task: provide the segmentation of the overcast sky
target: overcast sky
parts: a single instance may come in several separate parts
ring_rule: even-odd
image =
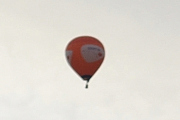
[[[3,120],[180,120],[180,0],[80,0],[0,0],[0,119]],[[103,64],[92,78],[89,85],[89,89],[85,89],[85,83],[71,68],[68,64],[65,57],[65,50],[66,46],[72,39],[82,35],[89,35],[97,38],[104,44],[106,55]]]

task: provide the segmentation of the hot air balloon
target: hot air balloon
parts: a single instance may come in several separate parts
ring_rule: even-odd
[[[88,82],[89,82],[91,78],[95,73],[98,69],[102,63],[104,59],[105,53],[104,48],[101,42],[97,39],[93,37],[89,36],[81,36],[74,39],[67,45],[66,50],[66,57],[69,64],[74,70],[82,79],[86,81],[86,88],[88,88]]]

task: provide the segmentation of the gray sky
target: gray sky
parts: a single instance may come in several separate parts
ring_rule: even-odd
[[[180,2],[176,0],[95,0],[88,1],[82,0],[74,1],[66,0],[0,0],[0,119],[5,120],[89,120],[180,120],[180,36]],[[65,57],[65,50],[66,46],[72,39],[82,35],[89,35],[98,38],[104,45],[106,53],[105,60],[100,68],[90,81],[90,85],[88,90],[84,89],[85,83],[70,67],[67,63]]]

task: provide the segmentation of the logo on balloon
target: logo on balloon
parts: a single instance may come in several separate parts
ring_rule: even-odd
[[[89,63],[98,61],[99,60],[103,58],[104,56],[104,50],[100,47],[96,45],[92,45],[91,44],[87,45],[83,45],[81,48],[81,53],[85,61]]]
[[[67,50],[66,53],[67,60],[69,64],[71,64],[72,54],[73,52],[69,50]]]

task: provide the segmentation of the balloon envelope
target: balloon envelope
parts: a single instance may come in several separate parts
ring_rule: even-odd
[[[81,36],[74,39],[67,45],[66,52],[66,57],[69,64],[77,73],[79,75],[85,80],[86,80],[88,83],[90,79],[98,69],[102,63],[104,59],[105,53],[104,48],[101,42],[95,38],[90,36]]]

